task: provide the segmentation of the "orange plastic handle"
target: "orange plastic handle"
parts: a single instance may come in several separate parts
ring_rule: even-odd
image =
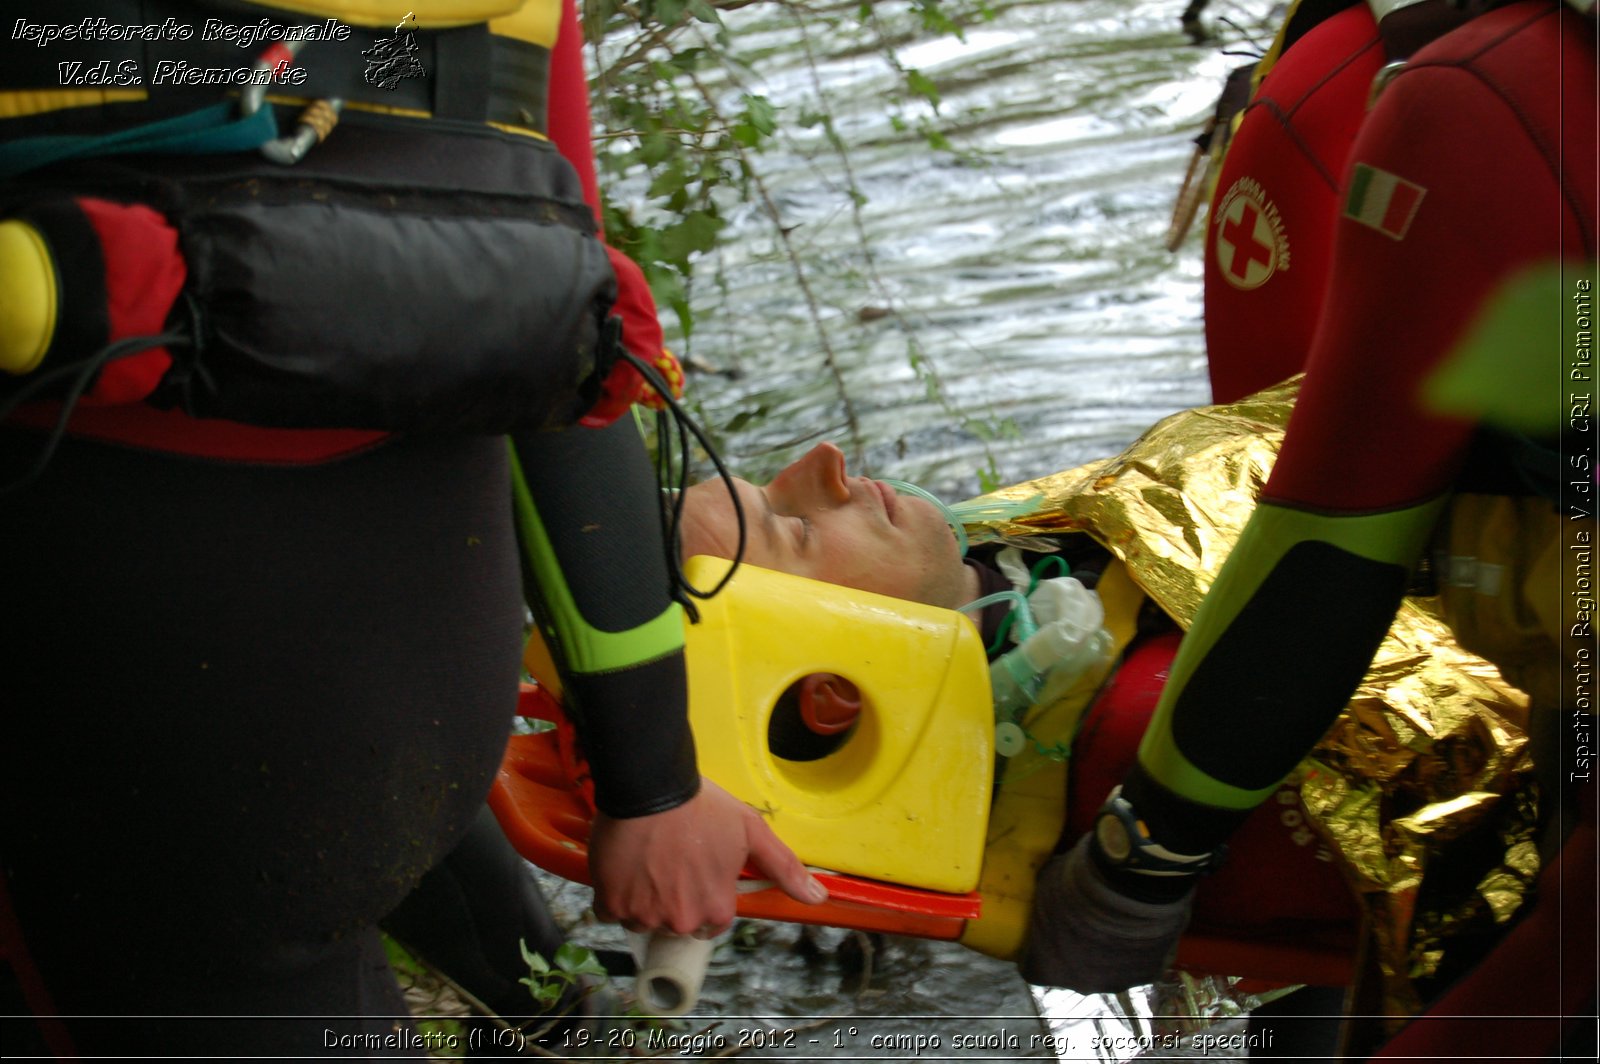
[[[523,716],[555,724],[553,730],[512,736],[488,800],[512,845],[527,859],[554,874],[575,882],[590,884],[587,847],[594,811],[586,768],[578,756],[571,726],[558,704],[542,687],[524,684],[519,711]],[[792,899],[775,887],[739,894],[736,909],[739,916],[951,940],[960,936],[965,921],[979,916],[982,901],[978,893],[953,894],[908,887],[836,873],[818,872],[817,876],[829,890],[829,901],[813,906]]]

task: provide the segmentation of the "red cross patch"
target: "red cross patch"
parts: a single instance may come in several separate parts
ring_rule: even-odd
[[[1213,225],[1215,235],[1214,252],[1218,271],[1232,285],[1246,291],[1264,285],[1277,271],[1289,269],[1289,246],[1280,214],[1259,183],[1250,177],[1237,179],[1219,202]]]

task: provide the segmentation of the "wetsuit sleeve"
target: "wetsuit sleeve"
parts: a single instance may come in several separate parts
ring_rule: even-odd
[[[666,559],[655,503],[657,488],[637,427],[626,419],[602,430],[575,428],[556,433],[525,433],[513,438],[517,514],[529,603],[562,676],[566,706],[574,720],[593,773],[598,807],[612,817],[631,817],[660,812],[686,802],[700,787],[693,741],[689,728],[681,608],[669,599]]]
[[[546,127],[551,141],[577,171],[585,200],[592,209],[597,227],[603,228],[592,138],[593,134],[587,79],[582,52],[582,31],[575,0],[561,0],[561,18],[551,53]]]
[[[575,169],[598,228],[603,232],[603,219],[595,165],[587,79],[582,56],[582,32],[575,0],[561,0],[561,21],[551,56],[547,125],[551,141]],[[631,354],[653,366],[676,396],[681,398],[684,380],[680,364],[666,350],[653,296],[641,267],[622,252],[609,246],[605,248],[617,281],[617,295],[610,313],[622,322],[622,343]],[[603,385],[602,395],[582,420],[589,427],[605,426],[623,415],[637,401],[663,409],[653,398],[653,391],[634,367],[622,362],[615,364]]]
[[[1307,753],[1346,704],[1389,625],[1471,440],[1471,424],[1430,415],[1415,404],[1419,384],[1453,346],[1487,296],[1516,269],[1590,244],[1570,210],[1547,139],[1531,134],[1526,115],[1486,80],[1455,64],[1418,62],[1398,77],[1380,100],[1355,144],[1335,239],[1333,267],[1299,402],[1262,501],[1192,624],[1124,791],[1158,840],[1181,853],[1205,852],[1219,844]]]

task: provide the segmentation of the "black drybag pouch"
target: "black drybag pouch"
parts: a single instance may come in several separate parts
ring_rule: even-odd
[[[468,123],[361,116],[347,121],[294,168],[277,166],[252,153],[220,156],[136,156],[58,164],[29,175],[10,189],[12,201],[89,196],[152,207],[176,229],[188,277],[167,325],[187,342],[168,346],[174,362],[146,401],[192,414],[272,427],[375,429],[402,432],[496,432],[570,426],[594,403],[615,356],[615,331],[605,323],[616,294],[615,278],[572,167],[545,141]],[[94,351],[51,350],[47,362],[89,359]],[[73,261],[59,262],[63,287],[71,291]]]

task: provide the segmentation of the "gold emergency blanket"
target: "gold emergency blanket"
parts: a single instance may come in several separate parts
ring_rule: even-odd
[[[1427,599],[1407,599],[1348,708],[1296,772],[1307,817],[1328,841],[1362,903],[1384,1012],[1399,1017],[1418,1010],[1420,988],[1444,966],[1453,938],[1508,920],[1538,873],[1526,732],[1527,698],[1486,661],[1459,648]],[[1041,534],[1088,533],[1122,559],[1144,591],[1185,629],[1241,532],[1276,456],[1299,383],[1297,378],[1234,404],[1182,412],[1160,422],[1118,457],[997,491],[987,499],[1038,499],[1027,515],[968,529],[974,543],[997,538],[1024,545]],[[1429,875],[1448,861],[1449,873]]]

